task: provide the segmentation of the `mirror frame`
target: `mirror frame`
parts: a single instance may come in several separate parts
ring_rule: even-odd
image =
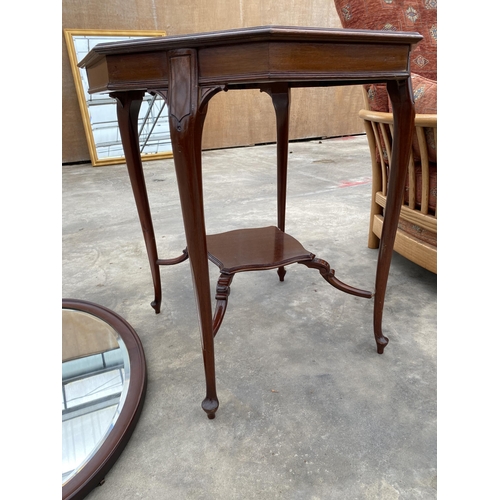
[[[129,386],[122,409],[112,429],[100,447],[82,468],[79,472],[62,486],[62,500],[80,500],[90,493],[95,487],[102,483],[107,473],[116,461],[126,445],[136,425],[143,407],[147,383],[147,376],[145,356],[141,342],[136,332],[125,320],[109,309],[91,302],[74,299],[62,299],[62,308],[85,312],[103,321],[112,327],[122,339],[128,352],[130,363],[130,377]]]
[[[86,139],[90,155],[92,166],[100,166],[126,163],[124,156],[103,158],[99,159],[94,138],[86,96],[87,93],[83,86],[80,70],[77,65],[78,63],[73,37],[78,36],[119,37],[158,37],[167,35],[165,31],[112,30],[64,29],[64,34],[70,62],[71,69],[76,90],[78,102],[83,122]],[[173,157],[172,151],[159,152],[161,153],[142,154],[142,161],[169,158]],[[115,118],[118,127],[118,121],[116,117]]]

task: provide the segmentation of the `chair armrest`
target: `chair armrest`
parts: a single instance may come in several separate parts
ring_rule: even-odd
[[[360,118],[369,121],[391,125],[393,124],[393,117],[392,113],[372,111],[367,109],[363,109],[359,111]],[[415,114],[415,127],[424,127],[437,128],[437,114]]]

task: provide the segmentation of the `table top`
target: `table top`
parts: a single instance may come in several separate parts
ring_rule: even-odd
[[[290,86],[339,85],[359,83],[380,82],[409,77],[409,54],[413,45],[423,39],[419,33],[303,27],[263,26],[175,36],[169,36],[100,44],[94,47],[79,64],[89,75],[89,93],[125,90],[138,90],[168,86],[168,53],[180,49],[193,49],[197,51],[199,84],[205,86],[222,84],[236,88],[257,88],[266,83],[286,80]]]

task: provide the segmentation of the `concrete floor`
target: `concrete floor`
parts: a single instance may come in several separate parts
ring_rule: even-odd
[[[216,339],[216,368],[220,406],[215,420],[208,420],[200,407],[204,394],[204,376],[197,317],[188,262],[162,269],[164,299],[161,314],[156,315],[149,304],[154,296],[146,253],[125,166],[63,166],[63,297],[88,300],[113,309],[135,328],[144,346],[148,372],[148,388],[143,412],[132,438],[104,482],[87,497],[92,500],[157,499],[436,499],[436,276],[395,254],[391,269],[384,313],[384,333],[391,340],[383,355],[377,355],[372,330],[372,301],[344,294],[328,285],[316,271],[298,265],[290,266],[282,284],[274,271],[238,274],[233,281],[227,314]],[[377,252],[367,248],[371,171],[366,137],[356,137],[290,144],[287,231],[312,252],[329,262],[339,279],[359,288],[373,289]],[[275,145],[203,152],[206,220],[208,233],[275,224]],[[144,163],[160,257],[177,257],[185,245],[172,159]],[[214,288],[219,270],[211,265]]]

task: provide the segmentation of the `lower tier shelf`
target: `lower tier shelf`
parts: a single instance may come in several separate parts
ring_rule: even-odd
[[[312,261],[316,256],[308,251],[294,238],[274,226],[260,228],[242,229],[207,236],[208,258],[225,274],[232,274],[245,271],[272,269],[295,263]]]

